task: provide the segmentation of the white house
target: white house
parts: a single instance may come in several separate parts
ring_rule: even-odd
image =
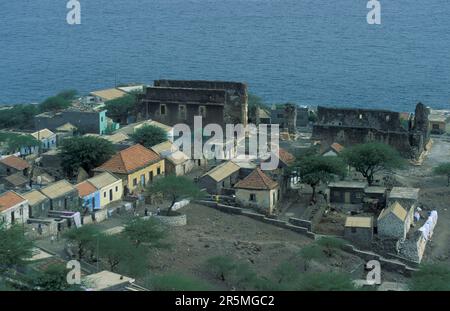
[[[35,139],[41,142],[41,147],[45,150],[55,149],[56,147],[57,142],[57,138],[56,134],[51,131],[47,129],[42,129],[31,134]]]
[[[0,222],[5,223],[7,227],[11,226],[13,224],[22,223],[26,223],[29,217],[29,209],[28,202],[25,198],[13,191],[8,191],[0,195]]]

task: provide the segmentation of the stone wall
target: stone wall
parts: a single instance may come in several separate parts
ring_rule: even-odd
[[[150,217],[153,217],[155,219],[168,226],[185,226],[187,223],[187,218],[185,214],[181,214],[183,215],[174,216],[170,216],[154,215]]]

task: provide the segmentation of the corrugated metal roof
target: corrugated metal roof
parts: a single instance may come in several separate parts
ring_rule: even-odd
[[[352,227],[367,228],[371,228],[372,226],[372,217],[348,217],[346,218],[345,227]]]
[[[75,190],[76,190],[76,188],[66,180],[61,180],[39,190],[42,192],[42,193],[51,199],[54,199],[62,196]]]
[[[40,192],[36,190],[32,190],[32,191],[22,194],[23,197],[28,200],[29,204],[32,206],[33,206],[42,202],[49,199],[46,196]]]
[[[171,142],[169,141],[165,141],[163,142],[158,144],[151,147],[151,149],[161,155],[164,155],[164,153],[171,153],[177,151],[177,147]]]
[[[217,182],[222,180],[234,173],[238,171],[239,171],[240,167],[234,163],[230,161],[221,164],[208,172],[202,176],[209,176]]]
[[[89,182],[95,186],[99,190],[114,183],[121,179],[117,177],[108,172],[104,172],[89,179],[88,180]]]

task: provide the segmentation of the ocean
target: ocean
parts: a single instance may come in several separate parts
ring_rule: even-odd
[[[295,102],[302,105],[318,105],[379,108],[411,112],[418,100],[435,108],[450,108],[450,2],[446,0],[413,1],[409,0],[381,0],[381,25],[369,25],[366,20],[368,0],[105,0],[81,0],[81,25],[69,25],[66,21],[68,0],[1,0],[0,8],[0,104],[38,102],[64,89],[77,89],[82,95],[97,89],[113,87],[115,83],[151,83],[155,79],[179,79],[234,80],[248,83],[250,92],[262,97],[267,103]]]

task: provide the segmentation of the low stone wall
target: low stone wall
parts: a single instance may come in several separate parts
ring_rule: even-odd
[[[314,240],[319,237],[309,229],[313,227],[313,225],[311,221],[291,217],[288,222],[282,221],[277,219],[269,218],[264,215],[253,212],[240,208],[219,204],[209,201],[196,201],[196,203],[215,208],[223,212],[246,216],[259,221],[270,224],[296,232]],[[365,260],[366,261],[375,260],[379,261],[383,269],[399,272],[407,276],[411,275],[412,272],[416,271],[415,266],[413,267],[395,259],[387,259],[375,253],[366,251],[359,250],[350,244],[346,244],[343,248],[344,251],[355,255]],[[415,264],[411,262],[411,266]]]
[[[27,224],[27,229],[26,236],[32,240],[36,240],[46,238],[53,236],[56,236],[58,231],[57,228],[57,223],[55,222],[41,222],[37,221],[39,222],[32,222],[34,223]],[[40,235],[38,228],[40,222],[41,226],[42,230]]]
[[[155,219],[168,226],[185,226],[187,223],[187,218],[185,214],[181,214],[183,215],[174,216],[170,216],[154,215],[150,217],[153,217]]]
[[[96,223],[101,222],[107,219],[108,218],[108,214],[107,209],[100,209],[102,210],[97,210],[95,213],[95,221]],[[95,222],[93,220],[92,218],[92,214],[91,216],[90,214],[83,217],[83,225],[91,224]]]

